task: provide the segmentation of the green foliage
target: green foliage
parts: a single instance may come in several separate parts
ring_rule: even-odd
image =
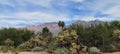
[[[78,54],[78,51],[77,50],[81,47],[75,43],[70,44],[72,45],[70,48],[71,54]]]
[[[47,27],[44,27],[42,30],[42,34],[41,34],[45,41],[48,43],[50,42],[52,38],[52,34]]]
[[[116,29],[120,29],[120,22],[118,21],[114,21],[110,22],[110,25],[113,30]]]
[[[54,49],[54,54],[70,54],[70,51],[68,49],[64,48],[59,48],[55,50]]]
[[[119,40],[120,40],[120,30],[118,29],[117,29],[113,31],[113,36]]]
[[[12,47],[14,48],[11,49],[13,54],[18,54],[19,52],[19,48]]]
[[[30,50],[35,47],[40,46],[41,46],[45,47],[47,44],[42,38],[41,36],[36,36],[32,38],[19,46],[20,49],[26,50]]]
[[[35,47],[31,50],[35,52],[38,51],[43,51],[45,49],[42,47]]]
[[[10,46],[14,45],[14,41],[13,41],[10,39],[6,39],[4,42],[4,43],[6,46]]]
[[[32,37],[34,33],[31,31],[25,29],[21,29],[9,28],[2,28],[4,29],[0,29],[0,44],[3,45],[4,45],[4,41],[8,39],[12,40],[13,42],[14,40],[14,46],[17,46],[22,43],[26,41],[31,38],[31,35]]]
[[[66,31],[61,32],[63,33],[58,34],[57,38],[56,36],[56,41],[59,46],[66,47],[70,47],[71,43],[77,43],[77,39],[78,37],[75,31],[74,30],[70,31],[66,30]]]
[[[43,33],[49,32],[49,29],[46,27],[45,26],[42,30],[42,34]]]
[[[75,30],[77,32],[79,43],[83,43],[81,44],[91,47],[91,46],[95,46],[99,48],[103,51],[109,50],[108,49],[109,47],[107,46],[115,42],[118,42],[118,39],[119,35],[118,37],[119,32],[118,31],[116,35],[115,32],[113,34],[114,29],[118,29],[116,28],[120,29],[119,28],[120,23],[115,23],[111,22],[111,23],[104,22],[104,23],[96,25],[92,25],[89,27],[84,27],[79,24],[77,25],[72,25],[68,28],[66,29],[71,30]]]
[[[62,30],[65,25],[64,21],[59,21],[58,24],[58,26],[62,28]]]
[[[114,21],[109,23],[107,22],[105,22],[101,24],[88,26],[89,27],[83,27],[82,25],[78,24],[78,25],[76,24],[72,25],[69,27],[65,28],[65,30],[63,30],[56,36],[52,36],[52,34],[47,27],[43,28],[41,33],[40,34],[36,34],[39,36],[34,36],[33,37],[34,33],[35,32],[24,29],[7,28],[0,29],[0,51],[7,52],[8,50],[12,50],[15,54],[17,54],[19,50],[16,49],[18,48],[11,48],[13,47],[17,47],[17,45],[19,49],[25,51],[42,51],[44,50],[51,53],[60,54],[86,54],[87,50],[87,47],[91,47],[90,50],[90,52],[94,54],[98,54],[100,51],[101,50],[103,52],[120,51],[120,22],[118,21]],[[58,25],[63,29],[65,25],[63,21],[59,21],[58,24]],[[92,47],[92,46],[96,46],[97,47]]]
[[[54,36],[51,41],[47,44],[47,48],[45,48],[45,51],[49,53],[53,53],[53,51],[57,48],[58,48],[56,41],[55,43],[56,40]]]
[[[100,52],[100,50],[98,48],[94,47],[90,47],[90,53],[93,54],[99,54]]]
[[[2,49],[1,49],[3,53],[8,52],[9,48],[6,46],[2,46]]]

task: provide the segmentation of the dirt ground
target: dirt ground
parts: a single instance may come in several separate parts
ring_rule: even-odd
[[[112,53],[102,53],[105,54],[120,54],[120,52],[114,52]]]
[[[49,53],[43,52],[21,52],[18,54],[47,54]],[[112,53],[102,53],[105,54],[120,54],[120,52],[114,52]],[[1,54],[13,54],[11,53],[7,52],[9,53],[0,53]]]
[[[47,54],[49,53],[43,52],[21,52],[18,54]],[[7,53],[0,53],[1,54],[14,54],[9,52]]]

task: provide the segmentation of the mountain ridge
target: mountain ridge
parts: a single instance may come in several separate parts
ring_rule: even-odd
[[[34,31],[36,33],[41,32],[44,27],[46,27],[54,34],[58,34],[61,30],[62,29],[58,26],[57,22],[51,22],[49,23],[45,23],[38,25],[30,25],[23,27],[22,28],[22,29],[26,29]],[[81,25],[86,27],[87,26],[93,25],[97,25],[101,23],[103,23],[103,21],[99,20],[85,21],[79,20],[73,23],[74,24],[81,24]],[[69,27],[71,25],[68,25],[65,27]]]

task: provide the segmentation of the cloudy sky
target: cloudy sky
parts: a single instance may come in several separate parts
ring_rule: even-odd
[[[120,0],[0,0],[0,27],[19,27],[28,25],[32,24],[36,25],[47,22],[58,22],[59,20],[64,21],[69,24],[69,23],[74,21],[77,20],[84,20],[86,21],[98,19],[105,21],[118,20],[120,20]]]

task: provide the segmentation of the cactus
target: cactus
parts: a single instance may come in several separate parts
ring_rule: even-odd
[[[77,48],[78,48],[76,44],[77,43],[73,43],[71,44],[72,46],[70,48],[71,54],[77,54]]]
[[[70,51],[68,49],[64,48],[59,48],[55,50],[54,53],[55,54],[70,54]]]
[[[91,47],[89,51],[90,51],[90,54],[99,54],[100,52],[100,50],[96,47]]]
[[[45,49],[42,47],[35,47],[31,50],[35,52],[36,51],[43,51]]]

